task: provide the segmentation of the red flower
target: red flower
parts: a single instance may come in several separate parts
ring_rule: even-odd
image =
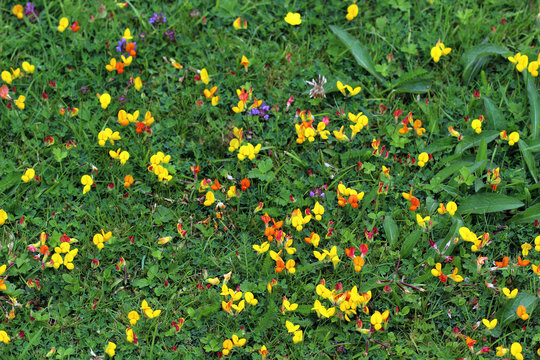
[[[80,27],[78,21],[75,21],[71,26],[71,30],[75,33],[79,31],[80,29]]]
[[[42,92],[42,98],[44,99],[48,99],[48,95],[44,92]]]
[[[241,182],[241,190],[243,191],[245,191],[250,187],[251,183],[250,185],[250,180],[248,179],[243,179]]]
[[[478,90],[475,90],[474,94],[473,92],[473,98],[480,98],[480,92]]]

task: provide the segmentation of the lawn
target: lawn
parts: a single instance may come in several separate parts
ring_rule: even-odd
[[[540,359],[540,99],[538,92],[540,9],[534,1],[495,0],[458,2],[449,0],[307,1],[120,1],[44,0],[20,4],[7,0],[0,5],[0,195],[0,307],[5,318],[0,326],[0,359],[470,359]]]

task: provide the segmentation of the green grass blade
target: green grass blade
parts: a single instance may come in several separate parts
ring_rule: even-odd
[[[490,193],[483,193],[470,196],[463,201],[459,208],[460,214],[481,214],[499,212],[518,208],[524,205],[522,202],[515,198],[506,195]]]

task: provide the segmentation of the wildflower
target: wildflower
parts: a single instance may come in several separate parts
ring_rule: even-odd
[[[131,327],[127,327],[129,328],[126,328],[126,340],[131,343],[137,343],[137,339],[136,335]]]
[[[535,243],[535,251],[540,252],[540,235],[536,237],[534,241]]]
[[[530,260],[523,260],[519,255],[517,259],[518,260],[517,265],[521,267],[524,267],[530,264]]]
[[[300,25],[302,21],[301,18],[301,14],[288,12],[285,18],[284,19],[287,23],[294,26],[299,25]]]
[[[18,19],[22,19],[24,15],[23,10],[24,10],[22,5],[18,4],[12,8],[13,15],[14,14]]]
[[[402,193],[402,195],[406,200],[410,201],[411,205],[410,208],[409,206],[410,211],[414,211],[420,206],[420,202],[416,197],[412,196],[412,192],[413,190],[411,187],[410,193]]]
[[[354,19],[358,14],[359,10],[357,5],[356,4],[352,4],[347,8],[347,12],[346,19],[350,21]]]
[[[206,69],[204,67],[200,72],[200,76],[201,80],[205,85],[209,83],[210,79],[208,75],[208,73]]]
[[[479,119],[476,119],[471,122],[471,126],[476,133],[479,134],[482,132],[482,127],[481,129],[483,117],[482,115]]]
[[[515,298],[516,297],[518,293],[518,289],[515,289],[511,291],[507,288],[503,288],[502,291],[505,296],[509,299]]]
[[[323,76],[319,75],[318,81],[314,79],[310,81],[306,81],[306,84],[313,86],[313,87],[310,91],[310,98],[326,98],[326,96],[324,86],[325,85],[327,81],[325,77],[326,76]]]
[[[140,318],[139,314],[135,311],[132,311],[128,313],[128,319],[130,319],[130,324],[132,325],[136,325],[137,322]]]
[[[451,136],[456,137],[459,139],[457,140],[461,140],[462,136],[458,131],[454,130],[452,126],[449,126],[448,129],[449,133],[450,131]]]
[[[386,311],[381,314],[379,311],[375,311],[375,312],[371,317],[370,321],[371,323],[374,327],[375,331],[377,331],[381,330],[383,326],[382,323],[388,321],[389,313],[388,309]]]
[[[134,180],[132,176],[130,175],[126,175],[124,179],[124,187],[128,188],[133,184]]]
[[[11,84],[12,82],[12,78],[11,73],[7,71],[3,71],[1,74],[1,76],[2,80],[8,84]]]
[[[72,32],[76,33],[77,32],[81,29],[80,28],[78,21],[75,21],[71,26],[71,28]]]
[[[232,341],[234,346],[241,347],[245,344],[247,340],[245,338],[241,338],[241,339],[236,335],[234,334],[232,337]]]
[[[235,113],[239,113],[243,111],[244,111],[245,102],[241,101],[239,101],[237,105],[238,106],[233,107],[232,109]]]
[[[522,250],[522,254],[523,256],[527,256],[529,254],[529,250],[533,249],[532,248],[532,244],[531,246],[529,243],[525,243],[521,245]]]
[[[501,140],[502,139],[508,141],[509,145],[512,146],[519,141],[520,137],[518,132],[513,132],[508,135],[507,134],[506,130],[505,130],[500,133]]]
[[[250,63],[246,56],[243,55],[241,59],[240,65],[244,66],[246,72],[247,72],[248,66]]]
[[[520,343],[514,342],[511,346],[510,353],[518,360],[523,360],[524,358],[522,354],[522,347]]]
[[[25,61],[25,62],[22,63],[22,67],[24,71],[28,74],[30,74],[34,73],[35,69],[35,66]]]
[[[540,263],[539,265],[531,264],[531,267],[534,273],[538,275],[540,275]]]
[[[157,14],[158,13],[154,13],[152,17],[151,16],[148,22],[152,25],[156,26],[157,25],[163,24],[167,22],[167,20],[163,13]]]
[[[427,228],[427,227],[426,223],[430,221],[430,216],[423,217],[419,214],[417,214],[416,217],[417,222],[419,226],[425,229]]]
[[[508,57],[508,60],[513,63],[516,64],[516,69],[520,72],[527,68],[528,62],[528,56],[526,55],[522,55],[521,53],[517,53],[516,55]]]
[[[109,153],[110,156],[115,159],[119,159],[121,164],[124,165],[126,163],[130,156],[129,152],[125,151],[121,151],[121,148],[118,148],[116,152],[111,150]]]
[[[111,358],[115,356],[115,354],[116,344],[112,342],[108,342],[108,344],[106,348],[105,353],[109,355]]]
[[[509,257],[504,257],[502,261],[501,262],[495,261],[495,265],[500,269],[505,268],[508,266],[509,262]]]
[[[20,95],[16,101],[15,99],[15,104],[19,109],[23,110],[25,107],[25,103],[26,97],[22,95]]]
[[[538,77],[539,74],[538,69],[540,66],[540,62],[539,60],[535,61],[531,61],[528,66],[528,70],[532,77]],[[540,56],[538,57],[540,58]]]
[[[325,210],[323,206],[317,201],[312,212],[315,214],[315,218],[318,222],[319,221],[322,219],[322,215],[324,214]]]
[[[435,268],[431,270],[432,275],[439,278],[443,283],[447,281],[447,276],[444,275],[442,271],[442,267],[441,263],[437,263],[435,266]]]
[[[243,29],[247,29],[247,20],[244,19],[244,22],[242,26],[242,21],[241,17],[239,17],[233,22],[233,26],[235,30],[239,30],[243,28]]]
[[[255,245],[257,244],[252,245],[252,248],[259,254],[261,254],[269,250],[270,246],[269,242],[267,240],[260,245]]]
[[[32,168],[28,168],[25,173],[21,178],[25,183],[26,183],[34,179],[35,175],[35,170]]]
[[[445,47],[443,43],[441,43],[439,39],[436,45],[431,50],[431,56],[433,59],[435,63],[439,62],[441,56],[445,56],[449,54],[450,53],[452,49],[450,48]]]
[[[337,81],[337,87],[340,92],[345,96],[347,96],[346,91],[345,91],[346,89],[349,93],[348,96],[351,97],[356,95],[361,91],[361,87],[352,88],[352,86],[348,85],[344,85],[341,81]]]
[[[86,194],[89,190],[90,192],[91,187],[93,184],[93,179],[88,175],[83,175],[81,179],[81,182],[84,186],[83,190],[83,194]]]
[[[215,197],[213,192],[209,191],[206,194],[204,204],[205,206],[209,206],[213,204],[215,201]]]
[[[57,28],[60,32],[63,32],[69,25],[69,21],[66,17],[63,17],[59,20],[59,24]]]
[[[429,156],[426,152],[422,152],[418,157],[418,166],[422,167],[426,166],[425,165],[429,160]]]
[[[101,230],[101,234],[99,233],[95,234],[93,238],[93,242],[97,247],[99,250],[103,249],[104,245],[104,242],[108,241],[112,236],[112,232],[107,232],[106,234],[102,228]]]
[[[305,242],[312,245],[316,248],[318,247],[320,240],[320,236],[316,233],[312,232],[309,237],[304,238]]]
[[[127,41],[131,40],[132,39],[134,38],[132,36],[129,28],[126,28],[124,32],[123,38]]]
[[[162,237],[158,239],[158,244],[163,245],[167,244],[172,238],[171,236],[166,236],[168,237]]]
[[[521,305],[517,308],[516,312],[518,317],[519,317],[523,320],[525,320],[529,319],[529,314],[527,314],[527,310],[525,306]]]
[[[246,292],[245,294],[244,292],[244,297],[247,303],[253,306],[257,305],[258,301],[251,292]]]
[[[337,139],[341,141],[348,140],[348,137],[343,133],[344,127],[345,126],[342,126],[339,131],[334,130],[333,133],[336,138]]]
[[[111,101],[111,96],[107,93],[102,94],[104,95],[99,96],[99,100],[103,109],[106,109],[110,103]]]
[[[0,225],[4,225],[6,220],[8,219],[8,216],[6,212],[4,211],[6,210],[0,209]]]
[[[10,342],[10,338],[5,331],[0,331],[0,342],[2,342],[6,344],[8,344]]]
[[[258,352],[262,357],[262,359],[265,359],[268,353],[268,351],[265,345],[262,345],[260,350],[258,350]]]
[[[144,312],[147,317],[151,319],[157,317],[161,314],[161,310],[152,310],[148,305],[147,301],[143,299],[140,310],[141,309]]]
[[[504,346],[499,346],[495,349],[497,350],[496,355],[497,357],[501,357],[505,356],[505,355],[508,351],[508,349],[503,347]]]
[[[223,348],[222,352],[224,356],[228,355],[233,348],[233,344],[231,340],[230,339],[226,339],[222,344]]]

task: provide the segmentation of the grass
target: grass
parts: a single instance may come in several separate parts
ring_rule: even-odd
[[[11,340],[2,346],[1,358],[105,358],[109,342],[116,344],[114,359],[231,358],[261,358],[261,346],[268,348],[267,358],[328,358],[489,359],[496,357],[498,345],[509,350],[505,357],[519,359],[518,342],[526,359],[540,356],[538,312],[539,278],[532,265],[539,266],[539,197],[540,104],[536,79],[527,69],[521,72],[507,58],[521,51],[532,62],[538,57],[539,11],[532,2],[496,1],[463,1],[458,11],[454,2],[389,0],[358,2],[359,15],[349,22],[345,17],[352,2],[332,1],[239,2],[222,0],[171,2],[116,2],[51,1],[34,3],[39,21],[28,15],[18,20],[11,1],[0,6],[0,71],[22,68],[24,60],[36,66],[34,73],[21,75],[5,88],[13,100],[1,99],[0,206],[8,217],[0,228],[0,264],[6,265],[0,303],[6,318],[1,328]],[[112,58],[123,61],[115,49],[128,27],[136,44],[136,55],[122,73],[105,69]],[[297,127],[312,114],[314,127],[326,120],[327,140],[318,131],[313,142],[297,143]],[[74,250],[73,268],[50,266],[56,249],[68,237]],[[234,111],[242,88],[249,94],[246,109],[262,98],[268,117]],[[239,135],[233,128],[243,129],[241,145],[260,145],[260,151],[241,161],[229,147]],[[325,75],[324,98],[310,98],[308,81]],[[366,114],[369,123],[352,138],[349,114]],[[237,290],[236,308],[252,294],[258,303],[228,314],[226,305]],[[158,151],[171,157],[161,164],[172,178],[160,182],[155,172]],[[409,111],[426,132],[419,136],[410,122],[408,134],[399,132]],[[429,53],[439,40],[452,51],[435,63]],[[122,138],[100,147],[97,136],[108,127]],[[473,252],[464,228],[490,240]],[[137,121],[121,126],[118,111],[140,112]],[[278,222],[268,251],[257,254],[253,245],[263,246],[274,222]],[[363,88],[356,96],[343,96],[336,82]],[[155,119],[149,131],[135,132],[148,110]],[[288,12],[301,13],[302,24],[294,27],[283,21]],[[316,211],[316,201],[325,207],[321,219],[297,223]],[[440,214],[436,209],[453,201],[458,205],[455,214]],[[130,153],[125,165],[109,154],[119,148]],[[101,250],[94,244],[95,234],[112,234]],[[203,92],[215,86],[219,101],[215,107]],[[519,132],[519,141],[512,146],[499,133]],[[403,194],[411,191],[419,203],[413,212]],[[168,21],[152,25],[148,22],[154,13],[163,13]],[[470,124],[483,114],[482,133],[476,134]],[[248,21],[247,29],[234,30],[233,23],[239,17]],[[516,298],[507,300],[501,289],[520,289]],[[83,193],[82,175],[93,178],[89,192]],[[30,167],[38,177],[25,183],[21,178]],[[103,109],[97,95],[110,94],[111,103]],[[162,310],[157,317],[140,308],[144,299],[152,310]],[[498,319],[496,328],[487,330],[482,319]],[[56,28],[64,15],[70,23],[63,33]],[[376,312],[389,312],[376,331]],[[235,335],[241,339],[227,355],[228,341]],[[134,310],[141,318],[133,326],[127,315]],[[432,276],[438,262],[447,278]],[[516,310],[523,305],[530,318],[522,320]],[[423,167],[417,166],[423,152],[431,156]],[[200,79],[203,67],[211,77],[206,85]],[[24,110],[16,107],[19,95],[26,97]],[[125,334],[129,327],[136,333],[136,343]],[[448,132],[450,125],[463,136],[459,139]],[[287,312],[284,298],[298,307]],[[300,327],[288,334],[287,321]],[[135,180],[129,187],[124,186],[126,174]],[[140,77],[143,86],[137,90],[133,80]],[[455,268],[462,281],[449,278]],[[240,63],[243,55],[250,61],[246,69]],[[242,179],[248,179],[251,185],[242,191]],[[348,139],[338,140],[341,126]],[[321,238],[315,249],[313,232]],[[518,256],[531,264],[519,266]],[[217,179],[222,188],[210,190]],[[225,284],[232,294],[221,295]],[[500,183],[492,174],[500,169]],[[285,269],[276,273],[282,258]],[[70,28],[78,20],[79,32]],[[528,255],[522,244],[531,244]]]

